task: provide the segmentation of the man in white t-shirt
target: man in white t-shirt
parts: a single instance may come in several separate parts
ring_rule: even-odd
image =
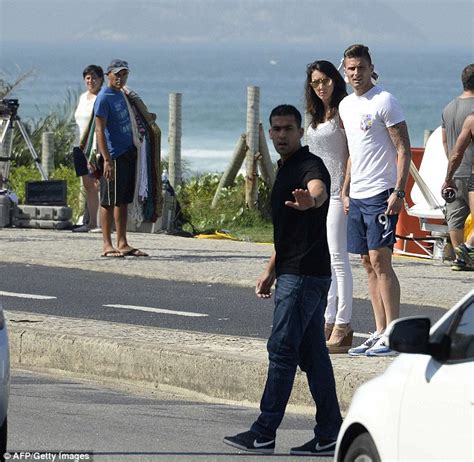
[[[394,353],[389,347],[383,334],[388,324],[399,316],[400,304],[400,285],[392,266],[392,252],[395,241],[395,231],[398,215],[403,205],[404,191],[408,175],[411,156],[409,137],[404,116],[396,99],[373,82],[374,67],[367,47],[363,45],[352,45],[344,51],[344,71],[354,91],[340,102],[339,111],[346,132],[350,156],[342,194],[345,210],[348,215],[348,251],[361,255],[362,263],[368,274],[368,287],[375,318],[376,330],[362,345],[349,350],[349,355],[386,356]]]

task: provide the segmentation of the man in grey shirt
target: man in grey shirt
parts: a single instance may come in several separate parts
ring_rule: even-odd
[[[457,259],[453,262],[452,269],[457,271],[468,270],[474,270],[471,265],[466,264],[461,252],[456,252],[464,240],[464,223],[470,212],[469,206],[468,191],[467,183],[471,174],[471,167],[474,160],[474,148],[472,144],[465,151],[462,162],[453,175],[454,185],[456,189],[456,199],[452,202],[446,204],[448,227],[452,245],[455,249]],[[463,93],[458,97],[453,100],[444,108],[442,116],[442,128],[443,142],[446,154],[450,158],[457,139],[461,131],[466,117],[474,112],[474,64],[470,64],[464,68],[461,76],[463,87]]]

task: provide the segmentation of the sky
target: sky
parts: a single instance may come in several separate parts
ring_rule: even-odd
[[[399,50],[424,50],[431,52],[441,49],[474,50],[474,1],[468,0],[211,0],[0,0],[0,40],[4,47],[11,43],[78,44],[96,46],[96,41],[105,44],[136,43],[150,45],[182,44],[262,46],[306,46],[330,48],[341,48],[353,43],[362,43],[380,48]]]

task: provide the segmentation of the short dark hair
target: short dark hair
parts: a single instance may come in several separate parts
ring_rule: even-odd
[[[367,46],[360,44],[356,44],[349,46],[344,52],[344,58],[365,58],[368,60],[369,64],[372,64],[372,62],[370,54],[369,49]]]
[[[474,89],[474,64],[470,64],[464,68],[462,72],[461,79],[462,79],[463,89],[466,91],[473,91]]]
[[[95,73],[99,78],[103,80],[104,78],[104,74],[103,70],[101,66],[95,65],[91,64],[93,65],[88,65],[83,71],[83,78],[85,78],[87,74]]]
[[[330,103],[331,109],[337,109],[342,99],[347,95],[346,84],[340,73],[331,62],[323,60],[319,60],[312,63],[308,64],[306,71],[305,94],[306,110],[311,116],[311,123],[314,129],[315,127],[324,120],[324,105],[320,98],[315,93],[311,85],[311,79],[313,71],[318,71],[324,74],[332,80],[334,84],[334,88]]]
[[[302,118],[301,114],[297,108],[291,105],[284,104],[276,107],[272,110],[269,118],[270,126],[272,126],[272,118],[276,116],[289,116],[293,115],[295,119],[297,124],[297,128],[301,128]]]

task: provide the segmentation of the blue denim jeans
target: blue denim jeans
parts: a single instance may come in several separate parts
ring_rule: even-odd
[[[298,365],[306,373],[310,391],[316,405],[316,425],[314,429],[315,436],[325,439],[336,439],[342,420],[336,393],[334,375],[324,335],[324,315],[331,278],[283,274],[278,277],[275,294],[275,306],[272,332],[268,341],[269,364],[267,380],[260,406],[261,414],[250,429],[268,438],[275,438],[277,429],[283,418],[293,385]]]

